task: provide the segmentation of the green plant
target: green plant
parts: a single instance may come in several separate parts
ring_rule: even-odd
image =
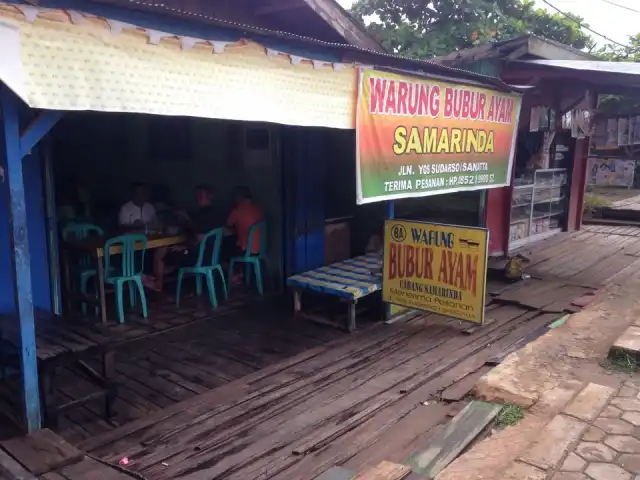
[[[600,362],[601,366],[606,369],[630,374],[635,373],[640,371],[640,362],[634,357],[626,353],[619,353],[614,356],[607,358]]]
[[[611,205],[611,201],[604,196],[592,193],[586,193],[584,199],[584,212],[592,212],[597,209]]]
[[[516,425],[524,416],[524,407],[510,403],[505,403],[503,406],[496,419],[496,423],[498,427],[503,428],[509,426]]]

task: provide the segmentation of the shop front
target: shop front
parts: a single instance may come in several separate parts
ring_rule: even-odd
[[[122,201],[131,180],[170,181],[179,204],[189,201],[196,184],[209,183],[222,203],[234,184],[248,186],[264,209],[268,232],[265,252],[271,261],[268,267],[277,284],[286,275],[324,265],[326,220],[340,218],[340,202],[331,202],[345,193],[335,185],[345,182],[326,166],[326,156],[335,157],[353,140],[359,75],[381,70],[433,70],[433,79],[417,73],[417,80],[398,82],[382,71],[378,77],[388,82],[375,100],[384,115],[419,113],[424,120],[437,118],[440,91],[446,115],[485,115],[493,126],[486,132],[481,126],[465,129],[444,123],[439,130],[382,128],[385,146],[395,144],[402,161],[388,164],[360,150],[358,203],[365,203],[484,188],[508,183],[510,140],[507,118],[517,118],[517,106],[507,87],[496,79],[340,45],[283,36],[263,30],[254,38],[242,29],[222,28],[104,5],[63,2],[36,6],[17,3],[0,4],[0,32],[5,56],[0,64],[4,134],[5,210],[0,218],[8,225],[0,237],[0,274],[5,286],[0,300],[2,313],[10,314],[3,325],[18,336],[10,341],[18,348],[23,418],[28,431],[40,426],[40,383],[36,312],[67,313],[62,301],[61,242],[58,201],[69,187],[63,180],[70,172],[87,178],[89,193]],[[432,168],[418,159],[428,150],[444,156],[454,151],[456,162],[442,161]],[[102,303],[100,313],[105,324],[113,323]],[[484,158],[499,150],[498,166]],[[473,160],[463,160],[467,151],[473,154]],[[93,250],[99,257],[104,245]],[[455,76],[442,81],[437,75]]]
[[[593,60],[574,60],[534,59],[507,63],[501,77],[510,83],[536,84],[524,96],[525,109],[521,118],[518,156],[516,162],[514,186],[511,192],[502,192],[489,200],[496,208],[496,215],[492,222],[498,228],[502,223],[502,231],[506,231],[504,219],[509,215],[508,233],[492,251],[499,255],[515,250],[526,244],[561,231],[573,231],[581,228],[583,215],[585,191],[591,175],[589,159],[590,143],[606,144],[608,140],[614,148],[630,148],[630,122],[627,118],[599,121],[598,99],[607,94],[637,95],[637,71],[624,62],[601,62]],[[634,169],[624,164],[628,168],[623,181],[630,185]],[[607,123],[615,127],[607,141]],[[623,127],[620,136],[618,125]]]
[[[531,35],[491,43],[453,53],[435,60],[443,64],[499,76],[509,84],[523,86],[522,112],[519,119],[511,182],[509,186],[488,191],[486,198],[486,224],[490,231],[489,252],[491,256],[501,257],[527,244],[547,237],[561,231],[580,229],[584,185],[585,163],[588,134],[578,128],[584,129],[588,120],[580,119],[580,114],[589,111],[588,86],[581,82],[563,81],[559,77],[554,81],[536,76],[530,68],[525,73],[523,66],[527,62],[560,60],[566,62],[588,62],[594,58],[585,52]]]
[[[509,216],[509,251],[544,238],[569,228],[570,188],[575,157],[575,151],[577,139],[572,137],[570,128],[559,130],[549,128],[547,119],[547,127],[530,126],[529,131],[521,131],[518,135],[517,148],[514,163],[514,175]],[[533,107],[529,118],[538,119],[542,111],[548,119],[550,110],[542,107]]]
[[[365,255],[289,277],[287,283],[295,292],[295,314],[326,322],[330,320],[302,312],[301,297],[306,292],[338,297],[348,304],[348,330],[355,329],[355,308],[372,294],[389,286],[388,263],[397,263],[400,277],[394,298],[424,297],[431,300],[410,303],[391,300],[386,296],[388,318],[419,305],[433,305],[422,309],[450,316],[452,310],[434,308],[436,300],[446,305],[448,295],[454,295],[456,304],[477,296],[484,300],[484,290],[474,283],[473,292],[464,291],[472,282],[463,282],[464,273],[484,283],[486,276],[485,261],[480,259],[487,249],[474,233],[483,229],[482,198],[478,193],[510,185],[521,97],[510,88],[493,89],[481,82],[466,82],[459,79],[363,70],[359,77],[356,129],[356,202],[361,208],[384,203],[385,216],[377,220],[377,228],[372,231],[372,245]],[[398,256],[391,259],[388,238],[393,220],[397,219]],[[443,237],[450,238],[441,252]],[[478,311],[473,319],[482,319]]]

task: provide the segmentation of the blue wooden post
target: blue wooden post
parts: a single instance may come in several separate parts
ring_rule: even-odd
[[[388,201],[386,206],[387,208],[386,215],[387,219],[391,219],[395,218],[395,205],[394,201]]]
[[[13,255],[15,278],[16,312],[18,316],[21,347],[21,365],[23,388],[24,416],[28,433],[39,429],[41,424],[40,401],[38,383],[37,365],[30,257],[27,230],[27,223],[23,174],[18,108],[18,99],[5,87],[1,87],[0,93],[5,141],[10,199],[10,220],[13,238]]]
[[[394,201],[387,201],[386,206],[386,218],[391,219],[395,218],[395,205]],[[384,306],[384,320],[387,321],[391,320],[391,304],[385,303]]]
[[[39,429],[41,425],[41,417],[36,347],[30,252],[29,247],[24,177],[22,160],[50,130],[62,116],[64,112],[50,111],[42,112],[21,135],[20,131],[19,110],[20,105],[19,100],[7,87],[0,84],[0,104],[2,108],[2,115],[7,165],[7,174],[10,196],[10,219],[12,236],[15,292],[15,306],[19,324],[24,417],[26,422],[26,431],[31,432]]]

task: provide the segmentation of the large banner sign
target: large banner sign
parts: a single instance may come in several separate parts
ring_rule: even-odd
[[[476,323],[483,323],[487,266],[488,233],[486,229],[399,220],[387,220],[385,224],[383,275],[382,294],[385,302],[414,309],[428,311]]]
[[[385,200],[505,186],[509,184],[521,102],[520,95],[501,93],[481,88],[457,85],[438,80],[420,79],[379,71],[361,70],[357,108],[357,203],[361,204]]]

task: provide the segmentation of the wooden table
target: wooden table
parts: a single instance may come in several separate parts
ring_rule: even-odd
[[[72,287],[71,264],[75,258],[81,255],[90,255],[94,260],[96,264],[97,278],[99,290],[99,304],[102,322],[107,322],[104,274],[104,257],[105,255],[104,246],[109,237],[90,237],[90,238],[65,242],[63,248],[64,277],[66,295],[69,300],[68,307],[72,309],[73,298],[77,296],[77,292],[74,292]],[[180,235],[148,235],[147,240],[147,250],[177,245],[185,242],[187,237]],[[121,246],[111,246],[110,254],[114,255],[122,252]],[[96,299],[82,295],[81,300],[90,303],[94,304]],[[142,243],[136,243],[136,250],[142,250]]]
[[[368,254],[333,264],[292,276],[287,279],[287,285],[294,291],[294,315],[306,317],[311,320],[333,325],[333,322],[311,314],[302,312],[301,297],[302,291],[308,290],[327,295],[336,296],[348,303],[347,330],[351,332],[356,329],[355,310],[358,300],[382,289],[382,256],[378,254]]]

